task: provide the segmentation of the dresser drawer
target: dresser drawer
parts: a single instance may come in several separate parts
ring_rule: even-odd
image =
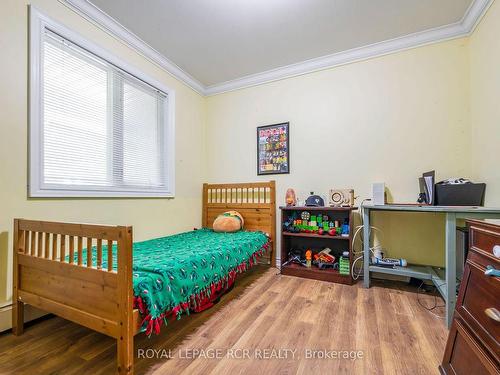
[[[500,259],[500,230],[497,228],[492,228],[485,226],[479,226],[475,224],[470,224],[470,249],[484,256],[489,259]]]
[[[500,338],[500,323],[486,313],[487,309],[500,311],[500,277],[486,276],[484,273],[486,269],[469,258],[464,274],[463,282],[466,285],[461,290],[458,298],[456,308],[465,321],[488,348],[497,361],[500,359],[500,344],[498,341]]]
[[[498,364],[490,358],[488,354],[477,341],[476,339],[461,321],[456,315],[451,327],[445,352],[443,362],[440,368],[443,374],[467,375],[498,374],[499,369]]]

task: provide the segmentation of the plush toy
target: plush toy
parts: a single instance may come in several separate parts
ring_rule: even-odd
[[[244,220],[240,213],[236,211],[227,211],[220,215],[214,220],[213,225],[213,230],[216,232],[234,232],[238,231],[242,229],[244,225]]]
[[[286,205],[289,206],[295,206],[297,202],[295,191],[293,189],[289,188],[286,192],[286,198],[285,196]]]
[[[307,250],[305,254],[306,262],[306,266],[307,268],[311,268],[312,252],[311,250]]]

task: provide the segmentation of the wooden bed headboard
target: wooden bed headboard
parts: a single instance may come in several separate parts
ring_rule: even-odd
[[[244,229],[252,231],[260,230],[268,234],[272,241],[272,250],[269,254],[271,265],[275,267],[276,225],[276,210],[275,187],[275,181],[267,182],[223,184],[203,184],[202,227],[210,227],[217,216],[222,213],[229,210],[235,210],[241,213],[244,219]]]

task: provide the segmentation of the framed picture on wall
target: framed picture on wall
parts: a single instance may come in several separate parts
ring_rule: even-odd
[[[282,123],[257,127],[257,175],[280,174],[286,174],[290,173],[289,142],[289,123]]]

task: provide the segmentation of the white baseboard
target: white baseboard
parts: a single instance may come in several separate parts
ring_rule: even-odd
[[[0,308],[0,332],[3,332],[12,329],[12,305],[8,305]],[[47,314],[47,312],[37,309],[29,305],[25,305],[25,322],[33,320],[43,316]]]

